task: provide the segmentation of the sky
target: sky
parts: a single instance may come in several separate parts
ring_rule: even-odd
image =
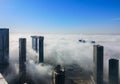
[[[0,0],[0,28],[10,28],[10,31],[13,32],[31,32],[50,33],[103,33],[120,34],[120,0]]]

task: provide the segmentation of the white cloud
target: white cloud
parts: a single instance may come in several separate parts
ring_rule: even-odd
[[[38,60],[35,57],[35,53],[31,48],[31,35],[11,34],[10,39],[10,61],[12,68],[16,69],[12,71],[15,71],[18,75],[18,67],[15,66],[18,64],[19,55],[18,52],[18,43],[19,37],[26,37],[27,39],[27,61],[28,59],[27,68],[29,73],[31,73],[31,76],[34,77],[34,76],[38,77],[38,80],[42,78],[42,80],[47,77],[49,79],[50,79],[53,68],[52,64],[60,64],[63,66],[77,64],[81,67],[87,71],[91,71],[93,68],[92,69],[93,61],[93,44],[90,43],[90,41],[94,40],[99,44],[104,46],[105,53],[103,54],[105,55],[104,60],[104,64],[105,78],[107,78],[108,68],[108,60],[111,58],[116,58],[120,60],[120,52],[119,54],[120,46],[120,36],[118,35],[64,35],[48,34],[44,35],[45,38],[44,43],[44,47],[45,63],[49,63],[51,65],[47,65],[43,66],[40,64],[36,64],[33,62]],[[80,39],[84,39],[88,42],[86,43],[81,43],[77,41]],[[33,70],[34,67],[34,72]],[[50,80],[45,80],[48,81]],[[42,76],[44,77],[41,77]]]

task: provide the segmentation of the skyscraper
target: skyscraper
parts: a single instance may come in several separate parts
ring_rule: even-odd
[[[1,29],[0,30],[0,72],[2,73],[7,66],[9,65],[9,29],[3,28]]]
[[[36,51],[37,53],[38,50],[38,46],[37,48],[38,44],[37,38],[38,40],[37,36],[31,36],[32,38],[32,49]]]
[[[35,50],[39,55],[39,63],[43,63],[44,61],[44,37],[42,36],[31,36],[32,38],[32,46],[33,50]]]
[[[53,84],[65,84],[65,72],[64,68],[63,68],[59,65],[57,65],[54,70],[53,75]]]
[[[94,45],[93,48],[93,55],[94,69],[93,73],[94,77],[94,80],[96,84],[103,84],[103,64],[104,54],[104,50],[103,46],[98,45]]]
[[[119,60],[115,59],[110,59],[109,62],[109,84],[119,84]]]
[[[26,38],[20,38],[19,41],[19,83],[22,84],[25,82],[26,78],[26,63],[25,65],[26,61]]]
[[[45,37],[41,36],[37,39],[39,39],[39,63],[45,62],[44,61],[44,47],[43,44],[44,46],[43,40],[44,42],[44,38]]]

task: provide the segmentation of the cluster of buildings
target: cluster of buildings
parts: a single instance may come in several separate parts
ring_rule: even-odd
[[[100,45],[94,45],[93,48],[93,59],[94,57],[93,61],[94,63],[93,76],[90,78],[92,79],[92,83],[84,83],[87,84],[104,84],[103,77],[103,72],[104,60],[103,62],[104,56],[104,47]],[[3,28],[5,29],[0,29],[0,73],[3,74],[6,69],[9,65],[9,29],[7,29]],[[26,74],[26,38],[19,38],[19,84],[29,84],[25,81],[27,81]],[[109,62],[109,84],[119,84],[119,61],[116,59],[110,59]],[[33,50],[35,50],[39,55],[39,63],[43,63],[44,61],[44,45],[43,47],[44,41],[44,37],[42,36],[31,36],[32,38],[32,46]],[[65,84],[65,69],[59,65],[57,65],[54,70],[52,76],[52,84]],[[5,80],[2,80],[3,81],[7,83],[4,83],[3,84],[7,84],[8,83]],[[82,80],[81,83],[75,83],[78,84],[82,84]],[[2,78],[4,78],[3,76]],[[2,83],[0,83],[1,84],[2,84]],[[1,80],[0,81],[1,82]]]
[[[104,84],[103,77],[104,79],[103,75],[103,71],[104,61],[103,62],[104,58],[104,47],[99,45],[95,45],[93,46],[93,50],[94,54],[93,52],[94,58],[93,56],[94,60],[93,58],[94,66],[93,76],[95,83],[96,84]],[[108,73],[109,71],[109,77],[108,75],[109,79],[109,83],[107,84],[119,84],[119,60],[113,58],[109,60],[109,69]]]
[[[0,84],[8,84],[7,82],[2,75],[9,65],[9,29],[5,28],[1,29],[0,30],[0,71],[2,79],[1,77],[0,82]],[[26,38],[19,38],[19,79],[16,83],[16,84],[20,83],[19,84],[30,84],[28,83],[27,83],[26,70],[26,41],[27,43]],[[44,46],[43,48],[44,42],[43,44],[44,40],[44,37],[42,36],[31,36],[32,38],[32,46],[33,50],[37,52],[39,56],[39,63],[43,63],[44,61]],[[53,80],[54,80],[53,84],[64,84],[65,80],[65,72],[63,68],[62,70],[60,65],[56,66],[56,67],[53,72]],[[34,83],[29,83],[32,84]],[[1,83],[2,82],[4,83]]]

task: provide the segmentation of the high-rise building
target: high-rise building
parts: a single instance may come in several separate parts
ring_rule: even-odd
[[[5,28],[1,28],[3,29],[0,29],[0,71],[2,74],[4,70],[9,64],[9,29]]]
[[[37,36],[31,36],[32,38],[32,49],[36,51],[37,53],[38,51],[38,46],[37,48],[38,45]]]
[[[53,84],[65,84],[65,72],[64,68],[63,68],[59,65],[57,65],[54,70],[53,75]]]
[[[109,84],[119,84],[119,60],[115,59],[110,59],[109,62]]]
[[[103,46],[98,45],[94,45],[93,48],[93,57],[94,67],[94,71],[93,72],[95,84],[103,84],[103,64],[104,54],[104,50]]]
[[[39,57],[39,63],[43,63],[44,61],[44,37],[42,36],[31,36],[32,38],[32,46],[33,50],[34,50],[38,53]]]
[[[22,84],[25,82],[26,78],[26,38],[20,38],[19,41],[19,83]]]
[[[39,63],[43,63],[44,61],[44,47],[43,44],[44,46],[43,40],[44,42],[44,38],[45,37],[41,36],[37,39],[39,39]]]

